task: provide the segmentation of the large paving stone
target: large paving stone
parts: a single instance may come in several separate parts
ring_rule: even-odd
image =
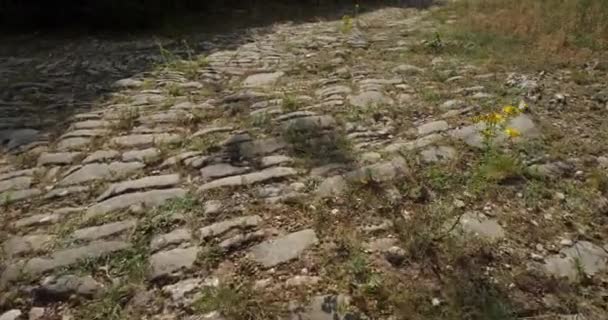
[[[215,179],[220,178],[242,174],[250,171],[250,167],[239,167],[233,166],[229,164],[223,163],[218,163],[220,164],[215,164],[204,167],[200,171],[203,181],[207,181]]]
[[[86,240],[88,241],[95,240],[122,233],[135,228],[137,224],[137,221],[133,219],[110,223],[98,226],[89,227],[77,230],[72,234],[72,238],[79,240]]]
[[[120,178],[145,167],[144,163],[132,162],[127,163],[119,162],[113,162],[109,164],[103,163],[96,163],[88,164],[71,173],[57,184],[61,186],[67,186],[86,182],[102,180],[111,180]]]
[[[461,216],[458,225],[458,230],[468,234],[478,236],[490,241],[495,241],[503,239],[505,236],[505,231],[498,223],[495,219],[491,219],[481,214],[470,212]]]
[[[43,152],[39,157],[37,162],[38,166],[49,165],[64,165],[73,163],[76,158],[80,156],[81,153],[77,152],[73,152],[53,153]]]
[[[19,176],[21,177],[16,177],[11,179],[0,181],[0,192],[3,192],[11,190],[20,190],[29,188],[32,184],[33,180],[33,178],[29,176]]]
[[[295,169],[287,167],[273,167],[252,173],[219,179],[205,184],[199,187],[198,191],[201,192],[208,190],[225,187],[232,187],[249,185],[275,179],[284,178],[297,175],[297,171]]]
[[[572,281],[578,280],[582,275],[591,276],[608,269],[608,251],[601,247],[587,241],[578,241],[571,247],[560,250],[560,254],[551,256],[545,259],[544,269],[548,273],[557,277],[565,277]]]
[[[8,172],[6,173],[0,174],[0,181],[2,181],[10,179],[17,177],[26,176],[31,176],[35,173],[35,169],[24,169],[26,170],[21,170]]]
[[[308,131],[308,132],[325,129],[331,129],[336,128],[337,124],[335,120],[332,116],[326,115],[321,116],[316,116],[297,118],[289,120],[284,122],[283,126],[283,130],[287,132],[294,131]]]
[[[367,91],[356,95],[349,96],[349,102],[352,106],[364,108],[367,107],[389,105],[394,101],[380,92],[376,91]]]
[[[318,239],[313,229],[307,229],[301,231],[295,232],[282,237],[267,241],[266,241],[255,246],[249,251],[249,256],[251,259],[267,268],[269,268],[296,258],[308,248],[318,243]]]
[[[87,186],[72,186],[70,187],[60,188],[54,189],[50,191],[44,195],[44,199],[51,199],[64,197],[75,194],[81,194],[90,191],[90,188]]]
[[[401,157],[396,157],[390,161],[375,164],[362,167],[359,169],[349,172],[345,177],[348,182],[363,182],[371,180],[377,182],[383,182],[390,181],[403,176],[409,171],[406,161]]]
[[[17,261],[7,266],[0,279],[0,284],[6,284],[19,278],[21,274],[26,274],[32,276],[37,276],[46,272],[54,270],[63,267],[70,266],[83,259],[88,259],[97,258],[119,251],[127,249],[131,247],[130,243],[119,241],[97,241],[92,242],[85,246],[74,248],[70,248],[55,252],[48,257],[40,257],[34,258],[24,261]]]
[[[125,194],[117,196],[96,204],[89,208],[86,215],[88,217],[99,215],[123,209],[126,209],[134,205],[141,205],[145,207],[153,207],[161,205],[171,199],[183,197],[187,194],[186,190],[178,188],[167,189]]]
[[[443,137],[439,134],[429,134],[429,135],[421,137],[415,140],[410,141],[396,142],[389,145],[384,148],[384,151],[391,153],[394,153],[402,151],[410,151],[426,147],[440,141]]]
[[[427,135],[433,133],[449,130],[449,126],[447,122],[442,120],[439,121],[435,121],[427,123],[424,124],[418,127],[417,128],[418,135],[421,136]]]
[[[166,251],[158,252],[150,257],[149,262],[151,267],[150,276],[151,279],[157,279],[163,277],[168,277],[173,275],[178,272],[185,270],[190,270],[194,265],[200,248],[196,246],[185,248],[178,248]]]
[[[69,131],[61,136],[60,139],[70,138],[75,137],[97,137],[106,135],[110,132],[108,130],[100,129],[82,129],[78,130],[75,130]]]
[[[118,151],[114,150],[99,150],[94,152],[85,158],[82,162],[83,164],[87,164],[97,162],[102,162],[110,160],[114,160],[118,158],[120,154]]]
[[[134,150],[125,152],[122,156],[122,160],[126,162],[137,161],[147,163],[151,163],[157,161],[159,158],[160,160],[161,152],[158,148],[149,148],[141,150]]]
[[[34,289],[33,293],[37,301],[55,301],[67,299],[72,295],[82,296],[87,298],[96,296],[102,292],[105,287],[91,276],[62,275],[60,276],[50,276],[42,280],[40,286]]]
[[[243,229],[248,228],[257,227],[262,221],[262,217],[255,215],[240,217],[224,221],[207,226],[200,229],[198,233],[200,239],[206,240],[213,237],[222,235],[232,229],[239,228]]]
[[[62,208],[64,209],[59,209],[50,214],[37,214],[23,218],[18,220],[13,223],[13,227],[16,229],[20,229],[25,227],[40,226],[52,224],[59,222],[64,216],[75,213],[81,212],[84,209],[78,208]]]
[[[170,175],[151,176],[133,180],[117,183],[110,185],[106,191],[101,195],[97,199],[97,201],[101,201],[116,195],[121,194],[127,192],[137,191],[145,189],[154,188],[164,188],[173,186],[177,185],[180,181],[180,174],[168,174]]]
[[[6,240],[4,244],[4,253],[10,257],[24,254],[28,253],[42,250],[47,248],[53,243],[56,238],[54,235],[42,234],[33,234],[35,235],[18,236],[14,236]]]
[[[276,72],[272,73],[263,73],[251,75],[244,80],[243,85],[245,87],[262,87],[271,86],[277,83],[280,77],[284,76],[284,72]]]
[[[128,147],[132,148],[139,147],[150,146],[155,144],[170,143],[176,143],[182,140],[181,136],[179,134],[163,133],[158,134],[140,134],[125,136],[117,137],[112,139],[110,142],[120,147]]]
[[[70,138],[65,138],[61,140],[57,143],[56,149],[60,151],[74,150],[81,149],[87,146],[91,143],[92,139],[91,137],[68,137]]]
[[[334,177],[329,177],[319,184],[318,189],[317,187],[316,193],[318,196],[323,198],[337,196],[343,194],[347,188],[348,184],[344,177],[340,176],[332,176]]]
[[[150,243],[150,247],[153,251],[157,251],[171,245],[179,244],[180,243],[190,241],[192,238],[192,233],[189,229],[183,228],[179,228],[165,234],[157,235],[153,237]]]
[[[42,191],[38,189],[25,189],[23,190],[11,190],[1,193],[0,194],[0,204],[8,204],[20,201],[34,198],[40,195]]]
[[[72,128],[77,130],[84,129],[91,129],[106,128],[111,126],[112,124],[111,122],[103,120],[87,120],[83,121],[77,122],[71,125]]]

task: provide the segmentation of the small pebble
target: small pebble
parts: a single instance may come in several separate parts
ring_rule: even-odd
[[[567,247],[569,247],[573,245],[573,241],[569,239],[563,239],[560,241],[560,245]]]

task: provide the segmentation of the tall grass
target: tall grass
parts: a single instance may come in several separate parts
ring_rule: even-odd
[[[463,19],[459,19],[466,27],[478,32],[493,33],[503,36],[515,37],[530,43],[535,48],[540,49],[548,54],[557,54],[571,58],[576,57],[588,57],[592,54],[599,54],[608,49],[608,0],[461,0],[453,3],[454,7]]]

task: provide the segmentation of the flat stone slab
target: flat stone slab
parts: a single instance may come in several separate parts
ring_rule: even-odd
[[[109,131],[104,129],[82,129],[78,130],[75,130],[69,131],[61,136],[60,139],[70,138],[75,137],[96,137],[103,136],[109,133]]]
[[[175,186],[180,182],[180,174],[168,174],[170,175],[151,176],[142,178],[135,180],[131,180],[110,185],[106,191],[95,200],[98,201],[102,201],[113,196],[127,192],[137,191],[152,188],[163,188]]]
[[[280,77],[284,76],[284,72],[280,71],[279,72],[269,73],[263,73],[251,75],[246,78],[243,83],[243,87],[262,87],[271,86],[277,83]]]
[[[18,190],[25,189],[29,188],[32,184],[33,180],[33,178],[29,176],[19,176],[21,177],[16,177],[11,179],[5,180],[0,181],[0,192],[4,192],[10,190]]]
[[[90,144],[93,138],[89,137],[71,137],[69,138],[65,138],[59,141],[56,147],[57,150],[62,151],[80,149]]]
[[[122,154],[122,160],[126,162],[137,161],[146,163],[150,163],[159,160],[161,155],[161,151],[155,148],[148,148],[141,150],[136,150],[128,151]]]
[[[441,121],[437,121],[426,123],[418,127],[417,128],[418,135],[421,136],[427,135],[433,133],[445,131],[449,129],[449,125],[446,121],[440,120]]]
[[[295,232],[288,235],[261,243],[251,248],[249,252],[249,256],[251,259],[267,268],[269,268],[296,258],[300,256],[306,249],[318,243],[318,239],[313,229],[306,229],[301,231]]]
[[[419,152],[424,162],[429,163],[441,162],[455,158],[457,154],[457,152],[455,148],[447,146],[433,146]]]
[[[102,292],[104,288],[102,284],[96,281],[93,277],[89,276],[65,275],[59,276],[50,276],[46,278],[41,282],[40,286],[34,289],[34,294],[38,299],[43,300],[57,301],[67,299],[73,294],[89,298],[96,296]]]
[[[469,212],[461,216],[458,223],[458,227],[462,232],[473,235],[481,237],[487,240],[493,241],[502,240],[505,236],[505,232],[503,228],[499,225],[495,219],[492,219],[480,214]]]
[[[261,217],[257,215],[252,215],[250,216],[240,217],[224,221],[207,226],[200,229],[198,233],[199,238],[206,240],[212,237],[219,236],[227,232],[232,229],[238,228],[242,229],[255,227],[259,225],[262,221]]]
[[[83,164],[87,164],[97,162],[101,162],[118,159],[119,155],[121,154],[117,151],[113,150],[99,150],[94,152],[85,158],[82,162]]]
[[[287,167],[273,167],[252,173],[219,179],[202,185],[198,190],[200,192],[213,189],[225,187],[231,187],[249,185],[275,179],[284,178],[297,175],[297,171],[295,169]]]
[[[57,210],[53,213],[49,214],[38,214],[23,218],[18,220],[13,223],[13,227],[17,229],[33,226],[39,226],[57,223],[66,215],[79,212],[83,210],[80,208],[65,208]]]
[[[107,224],[80,229],[75,231],[72,235],[73,238],[79,240],[85,240],[89,241],[103,238],[121,233],[135,228],[137,224],[137,220],[133,219],[122,221]]]
[[[77,157],[78,157],[82,154],[78,152],[53,153],[43,152],[39,157],[37,162],[38,166],[49,165],[64,165],[73,163]]]
[[[176,143],[182,140],[182,138],[179,134],[162,133],[158,134],[140,134],[117,137],[112,139],[110,142],[120,147],[128,147],[132,148],[152,145],[166,143]]]
[[[6,240],[4,244],[4,253],[11,257],[33,252],[39,251],[49,247],[53,243],[56,238],[54,235],[44,234],[37,234],[33,235],[19,236],[14,236]]]
[[[112,124],[111,122],[103,120],[87,120],[83,121],[77,122],[71,125],[72,128],[77,130],[82,129],[89,129],[106,128],[111,126]]]
[[[192,238],[192,232],[188,229],[184,228],[180,228],[172,231],[168,233],[160,235],[157,235],[153,237],[150,243],[150,247],[153,251],[157,251],[171,245],[179,244],[180,243],[190,241]]]
[[[376,91],[368,91],[355,95],[349,96],[349,102],[352,106],[357,107],[363,108],[375,106],[389,105],[393,104],[393,100],[380,92]]]
[[[128,208],[134,205],[141,205],[145,207],[153,207],[161,205],[171,199],[183,197],[187,194],[186,190],[178,188],[167,189],[125,194],[117,196],[96,204],[89,208],[86,215],[88,217],[109,213],[110,212]]]
[[[85,186],[73,186],[69,187],[61,188],[54,189],[45,194],[43,198],[46,199],[50,199],[59,198],[67,196],[74,194],[78,194],[87,192],[91,189],[90,188]]]
[[[260,162],[262,168],[264,168],[281,165],[287,164],[291,164],[295,161],[290,157],[282,155],[274,155],[272,156],[267,156],[262,158]]]
[[[426,147],[442,140],[442,136],[439,134],[430,134],[419,138],[415,140],[410,141],[396,142],[389,145],[384,148],[384,151],[391,153],[399,152],[403,150],[410,151]]]
[[[582,276],[581,272],[587,276],[591,276],[608,269],[608,252],[603,248],[587,241],[580,241],[575,243],[572,247],[562,249],[558,255],[554,255],[546,258],[543,266],[545,271],[550,274],[557,277],[563,277],[567,278],[571,281],[575,281]]]
[[[38,189],[25,189],[23,190],[11,190],[1,193],[0,194],[0,204],[8,204],[16,202],[33,198],[42,194],[42,191]]]
[[[204,167],[200,171],[203,181],[207,181],[215,179],[220,178],[242,174],[250,171],[250,167],[239,167],[233,166],[229,164],[223,163],[215,164]]]
[[[112,253],[130,248],[131,244],[120,241],[98,241],[92,242],[85,246],[67,249],[55,252],[48,257],[39,257],[30,259],[26,261],[18,261],[8,266],[3,273],[1,279],[0,284],[5,284],[18,279],[21,274],[25,274],[33,276],[37,276],[46,272],[54,270],[58,268],[69,266],[83,259],[92,259],[101,257]]]
[[[346,174],[345,179],[350,182],[365,182],[371,180],[377,182],[384,182],[393,180],[406,174],[409,170],[406,161],[401,157],[396,157],[390,161],[370,165],[362,167],[361,168],[350,172]]]
[[[26,169],[24,170],[14,171],[1,174],[0,175],[0,181],[2,181],[10,179],[17,177],[26,176],[31,176],[35,173],[35,169]]]
[[[166,251],[159,252],[153,255],[148,259],[151,267],[150,278],[155,279],[171,276],[178,272],[191,269],[194,265],[200,248],[196,246],[185,248],[178,248]]]
[[[125,163],[121,162],[113,162],[108,164],[104,163],[96,163],[88,164],[71,173],[58,183],[59,186],[66,186],[99,180],[111,180],[123,177],[130,173],[145,167],[144,163],[132,162]]]
[[[226,126],[224,127],[211,127],[203,128],[192,134],[190,138],[196,138],[201,137],[215,133],[228,132],[232,131],[234,127]]]
[[[283,131],[312,131],[324,129],[331,129],[336,128],[337,124],[335,120],[332,116],[326,115],[321,116],[314,116],[298,118],[288,120],[284,122],[283,127]]]

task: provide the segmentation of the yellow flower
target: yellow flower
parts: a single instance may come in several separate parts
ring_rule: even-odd
[[[507,128],[506,130],[505,128],[505,133],[511,138],[515,138],[520,136],[521,134],[517,129],[513,128]]]
[[[519,113],[519,109],[511,105],[510,105],[503,107],[503,113],[507,115],[514,115],[518,113]]]
[[[494,123],[501,123],[505,121],[505,117],[502,115],[498,113],[493,113],[495,114],[492,114],[489,120],[489,122]]]

